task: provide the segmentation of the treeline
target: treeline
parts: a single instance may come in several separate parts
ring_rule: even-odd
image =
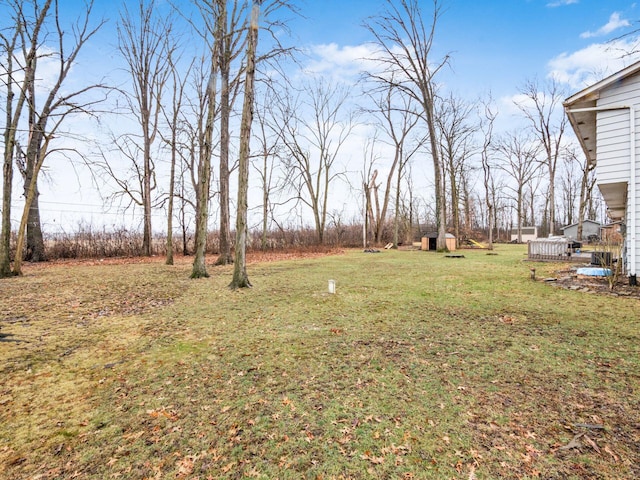
[[[537,224],[543,234],[559,234],[559,226],[599,215],[593,168],[569,137],[561,102],[566,94],[557,82],[525,81],[514,100],[518,119],[509,118],[510,131],[497,131],[498,105],[489,95],[471,101],[445,91],[441,77],[451,58],[432,49],[445,1],[381,0],[381,13],[364,21],[368,37],[358,58],[351,58],[352,76],[303,68],[299,50],[284,43],[290,18],[305,14],[294,0],[194,0],[180,5],[154,0],[123,2],[115,18],[113,62],[105,72],[87,72],[80,59],[110,24],[95,13],[96,0],[89,0],[68,16],[59,0],[7,0],[0,21],[0,95],[7,121],[3,127],[3,185],[0,242],[0,277],[20,274],[21,260],[165,254],[170,264],[174,250],[194,255],[192,277],[207,276],[205,254],[217,254],[216,263],[240,265],[246,249],[295,248],[316,245],[357,246],[411,243],[426,231],[436,232],[438,249],[445,248],[446,233],[453,233],[460,245],[466,240],[509,241],[508,230]],[[81,188],[99,188],[110,205],[125,205],[135,211],[141,231],[80,229],[69,234],[44,231],[39,206],[39,182],[63,162],[88,168],[93,179]],[[24,206],[16,234],[11,227],[12,188],[21,181]],[[244,271],[233,271],[236,286],[250,285]],[[160,229],[169,233],[163,240],[152,233]]]
[[[43,260],[51,261],[67,259],[90,259],[136,257],[146,256],[143,232],[124,228],[101,228],[81,223],[72,231],[67,232],[45,233],[44,238],[46,256]],[[382,248],[387,242],[376,244],[364,239],[363,224],[355,222],[345,224],[332,224],[327,227],[325,238],[322,244],[318,243],[315,228],[308,227],[269,230],[266,236],[261,229],[253,229],[248,236],[247,251],[274,252],[297,251],[323,251],[334,248]],[[435,224],[425,225],[413,225],[410,229],[406,223],[400,232],[401,238],[398,247],[412,247],[420,241],[423,235],[435,232]],[[176,234],[172,236],[172,249],[178,256],[193,256],[195,249],[195,232],[187,232],[186,236]],[[153,234],[151,244],[151,255],[166,256],[168,251],[166,234]],[[208,231],[205,254],[216,256],[220,254],[220,231]],[[467,232],[459,241],[460,246],[468,245],[468,239],[483,242],[488,239],[488,232],[480,229]],[[506,228],[493,232],[496,242],[509,242],[511,238],[510,230]],[[383,239],[392,239],[394,223],[388,220],[382,230]],[[14,230],[11,237],[11,259],[15,258],[16,239],[17,235]],[[29,258],[29,252],[23,251],[24,258]]]

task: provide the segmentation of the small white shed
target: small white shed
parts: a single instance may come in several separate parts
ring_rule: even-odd
[[[524,227],[521,227],[521,239],[522,243],[526,243],[530,241],[534,240],[538,238],[538,232],[536,226],[528,226]],[[511,229],[511,233],[510,242],[518,242],[518,229],[516,228]]]

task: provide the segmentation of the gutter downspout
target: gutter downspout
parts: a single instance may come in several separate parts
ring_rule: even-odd
[[[636,177],[637,173],[636,156],[636,131],[635,110],[634,106],[618,105],[620,106],[613,105],[611,106],[603,106],[580,108],[573,109],[567,108],[567,113],[593,112],[623,110],[629,110],[630,162],[629,192],[630,198],[628,199],[629,205],[629,251],[630,260],[629,264],[629,283],[634,286],[637,285],[636,275],[637,255],[636,241],[637,231],[637,181]]]

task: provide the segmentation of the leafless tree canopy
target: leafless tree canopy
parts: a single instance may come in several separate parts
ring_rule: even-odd
[[[0,19],[0,81],[3,118],[3,196],[0,244],[0,277],[20,272],[21,261],[46,258],[38,204],[44,179],[62,160],[76,164],[81,152],[96,152],[96,158],[82,157],[100,188],[107,212],[122,208],[140,231],[146,256],[166,250],[169,265],[175,249],[194,255],[191,276],[208,277],[206,255],[216,255],[215,264],[238,263],[233,286],[249,286],[244,254],[251,242],[263,249],[297,242],[300,237],[315,244],[337,244],[357,232],[357,245],[377,246],[417,241],[424,233],[437,231],[437,248],[446,249],[445,235],[452,232],[460,244],[470,238],[493,243],[509,239],[512,226],[540,225],[545,236],[565,224],[596,216],[599,210],[592,165],[572,146],[560,108],[564,92],[556,82],[525,81],[519,90],[518,114],[507,120],[521,126],[501,135],[497,130],[506,117],[489,97],[479,100],[451,90],[445,78],[450,57],[438,40],[446,10],[441,0],[382,0],[379,12],[364,21],[364,58],[358,59],[359,74],[347,78],[313,63],[288,35],[289,19],[305,12],[303,5],[289,0],[195,0],[188,2],[137,0],[119,5],[114,20],[114,73],[109,85],[83,81],[81,55],[105,23],[94,15],[94,4],[89,0],[75,18],[61,18],[59,0],[4,0],[5,18]],[[97,117],[95,138],[110,130],[109,140],[92,140],[75,134],[71,147],[70,119]],[[19,194],[28,201],[19,223],[11,217],[12,201],[17,197],[15,171],[23,177]],[[154,229],[165,237],[161,247],[154,241]],[[97,116],[106,95],[109,102]]]

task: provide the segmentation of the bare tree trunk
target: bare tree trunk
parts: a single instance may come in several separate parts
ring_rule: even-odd
[[[17,125],[24,100],[24,94],[20,94],[15,116],[13,118],[13,101],[14,97],[13,86],[13,53],[17,37],[18,30],[16,27],[16,34],[11,40],[6,42],[7,57],[6,62],[7,79],[6,88],[6,123],[4,133],[3,180],[2,223],[0,238],[0,278],[4,278],[12,275],[10,257],[11,219],[11,209],[13,174],[13,157]],[[27,80],[28,69],[24,80],[28,81]],[[27,66],[29,61],[27,56]]]
[[[368,183],[365,187],[367,211],[367,215],[368,219],[367,223],[369,227],[367,231],[367,237],[369,234],[369,229],[373,229],[373,246],[378,245],[379,241],[382,219],[374,213],[374,205],[378,205],[377,190],[375,182],[379,172],[375,169]]]
[[[144,219],[143,226],[143,254],[147,256],[151,256],[153,252],[152,245],[152,229],[151,220],[152,216],[151,205],[151,195],[152,189],[151,176],[152,174],[150,144],[145,141],[144,158],[144,169],[143,184],[144,186],[142,194],[143,202],[143,215]]]
[[[204,144],[200,154],[198,173],[198,182],[197,186],[195,246],[194,259],[191,276],[191,278],[200,278],[209,276],[206,269],[205,256],[208,225],[208,208],[210,188],[211,172],[211,159],[213,135],[213,126],[215,118],[216,73],[217,67],[217,61],[213,55],[212,62],[210,79],[208,87],[208,106],[204,137]]]
[[[394,208],[395,212],[394,217],[394,228],[393,243],[395,248],[397,248],[399,243],[399,234],[400,212],[401,185],[402,177],[402,161],[399,166],[398,171],[396,178],[396,182],[395,203]],[[411,230],[411,224],[408,229]]]
[[[16,251],[13,270],[13,275],[22,275],[22,270],[23,254],[25,235],[29,218],[29,214],[34,199],[37,193],[37,178],[45,159],[50,137],[46,137],[43,146],[38,152],[37,160],[33,167],[33,171],[25,196],[25,204],[18,232],[16,243]]]
[[[183,256],[187,256],[189,254],[188,245],[188,231],[186,219],[186,206],[184,184],[184,178],[181,174],[180,181],[181,192],[180,215],[180,223],[182,235],[182,252]]]
[[[449,177],[451,191],[451,200],[452,220],[454,232],[453,233],[456,239],[456,243],[460,238],[460,209],[459,192],[459,188],[455,174],[452,168]]]
[[[213,150],[213,134],[216,111],[217,77],[219,72],[220,52],[224,27],[222,23],[227,21],[220,13],[219,3],[212,3],[215,17],[214,42],[211,50],[209,79],[206,89],[206,106],[207,112],[203,137],[198,162],[198,176],[196,188],[196,223],[194,260],[192,269],[191,278],[200,278],[209,276],[206,269],[205,256],[208,225],[208,207],[210,194],[211,172],[211,161]]]
[[[27,221],[26,240],[26,245],[25,260],[32,262],[41,262],[46,260],[44,241],[39,210],[39,192],[36,178],[34,181],[34,193],[28,213]],[[28,194],[28,184],[25,189],[25,199]]]
[[[4,278],[12,275],[10,259],[11,217],[10,215],[11,209],[12,183],[13,175],[13,162],[12,147],[10,146],[13,142],[11,139],[12,134],[9,128],[5,132],[5,148],[3,166],[3,194],[2,225],[0,243],[0,278]],[[10,116],[10,111],[8,111],[6,116]]]
[[[262,221],[261,248],[264,252],[267,248],[268,234],[268,226],[269,204],[269,191],[265,180],[265,184],[263,184],[263,199],[262,212],[263,216]],[[266,174],[268,153],[264,152],[263,155],[265,174]]]
[[[35,80],[28,87],[27,94],[29,133],[29,137],[27,151],[24,159],[23,172],[24,186],[23,184],[24,196],[27,199],[33,181],[35,190],[28,210],[26,232],[26,245],[25,260],[33,262],[45,261],[44,242],[39,211],[39,193],[37,183],[37,173],[34,173],[36,165],[40,158],[40,150],[42,141],[44,137],[44,127],[45,123],[40,123],[36,109]],[[34,69],[36,69],[37,59],[34,59]]]
[[[251,18],[247,46],[247,59],[244,96],[241,125],[240,138],[238,196],[236,222],[236,242],[233,278],[230,284],[230,288],[234,289],[251,287],[246,268],[247,221],[248,203],[248,187],[251,128],[253,116],[255,62],[258,37],[258,22],[261,0],[254,0],[252,5]]]
[[[260,146],[259,165],[257,161],[254,167],[258,173],[260,177],[262,193],[262,199],[261,246],[261,250],[265,251],[268,247],[269,219],[272,213],[271,206],[272,183],[276,160],[280,146],[278,144],[277,135],[269,135],[273,114],[273,109],[271,103],[274,96],[269,94],[272,86],[268,86],[267,94],[263,100],[260,108],[256,110],[255,114],[259,129],[259,133],[258,138]]]
[[[180,113],[184,94],[184,88],[191,69],[191,64],[187,71],[181,75],[178,70],[173,58],[169,58],[169,62],[173,82],[172,91],[172,96],[171,113],[170,117],[164,114],[170,128],[170,138],[166,141],[170,145],[171,153],[169,186],[167,212],[167,227],[166,250],[167,250],[165,264],[170,265],[174,265],[173,225],[175,189],[176,163],[178,159],[178,140]]]
[[[231,111],[230,72],[232,55],[231,46],[231,41],[227,27],[227,16],[226,1],[219,1],[220,15],[224,20],[219,25],[223,29],[220,33],[221,42],[220,53],[220,72],[221,76],[220,95],[220,156],[219,187],[219,205],[220,209],[219,240],[220,250],[216,265],[225,265],[233,263],[231,252],[231,246],[229,192],[230,173],[229,168],[230,128],[229,123]]]
[[[165,264],[168,265],[173,265],[174,263],[173,230],[173,222],[174,200],[175,171],[176,153],[172,148],[170,172],[169,193],[167,212],[167,227],[166,250],[167,250]]]
[[[11,232],[11,209],[13,174],[13,165],[16,142],[16,135],[22,112],[28,93],[32,89],[35,79],[35,73],[40,34],[52,4],[52,0],[46,0],[39,10],[34,7],[34,17],[31,23],[27,22],[28,14],[23,9],[25,5],[18,0],[11,2],[15,23],[15,28],[9,38],[0,31],[0,39],[4,45],[4,51],[6,56],[3,60],[5,74],[6,100],[6,121],[4,129],[2,218],[0,236],[0,278],[7,277],[13,275],[11,268],[10,246]],[[19,86],[15,77],[14,63],[15,55],[19,48],[23,57],[23,78]],[[15,106],[14,101],[15,97],[14,86],[18,86],[18,96]]]

